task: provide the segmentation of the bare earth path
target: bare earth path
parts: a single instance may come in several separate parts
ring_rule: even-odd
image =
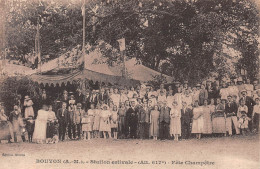
[[[252,136],[240,136],[213,138],[204,138],[200,140],[193,139],[176,142],[170,140],[164,141],[142,140],[131,140],[95,139],[88,141],[67,141],[56,144],[41,144],[26,143],[0,144],[0,168],[3,169],[11,168],[22,169],[61,168],[77,169],[82,168],[163,168],[172,168],[203,169],[207,168],[212,169],[256,169],[260,168],[259,157],[259,137],[256,135]],[[15,154],[21,154],[25,156],[15,156]],[[195,162],[205,162],[196,165]],[[122,164],[123,162],[129,164]]]

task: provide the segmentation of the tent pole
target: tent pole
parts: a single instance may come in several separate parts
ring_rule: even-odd
[[[83,0],[82,10],[83,20],[83,38],[82,51],[84,62],[84,69],[85,67],[85,63],[86,65],[85,61],[86,63],[85,52],[85,23],[86,25],[85,20],[85,6],[86,0]]]

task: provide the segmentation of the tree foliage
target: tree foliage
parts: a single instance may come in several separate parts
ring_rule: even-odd
[[[258,72],[259,53],[258,48],[259,16],[259,12],[254,2],[245,0],[198,0],[194,1],[176,0],[175,1],[165,0],[156,1],[144,0],[137,1],[133,0],[98,0],[94,1],[89,1],[86,5],[86,41],[92,46],[100,47],[100,40],[111,46],[110,48],[102,48],[104,55],[114,60],[120,59],[120,55],[115,52],[119,53],[119,49],[117,39],[121,38],[125,38],[127,47],[126,52],[127,58],[135,57],[141,60],[143,64],[153,69],[175,77],[180,80],[188,79],[194,83],[214,74],[220,78],[228,75],[233,76],[237,75],[242,67],[248,71],[249,79],[253,80]],[[82,3],[74,0],[58,1],[44,0],[39,5],[39,1],[31,2],[27,1],[23,1],[18,4],[8,3],[7,7],[9,12],[6,18],[8,28],[6,33],[8,41],[9,57],[20,57],[25,63],[26,59],[23,56],[34,51],[34,44],[36,29],[37,19],[40,18],[40,26],[42,55],[48,55],[52,59],[82,43],[82,16],[81,7]]]

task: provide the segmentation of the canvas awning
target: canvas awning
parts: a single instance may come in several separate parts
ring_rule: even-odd
[[[47,84],[51,85],[52,84],[56,85],[57,84],[61,85],[62,83],[66,84],[69,82],[81,80],[86,79],[91,80],[95,82],[97,81],[100,82],[115,84],[121,85],[124,86],[132,86],[140,83],[137,80],[127,79],[121,76],[117,76],[104,74],[89,70],[85,69],[81,71],[78,71],[72,73],[59,75],[47,75],[35,74],[31,75],[31,79],[39,83]]]

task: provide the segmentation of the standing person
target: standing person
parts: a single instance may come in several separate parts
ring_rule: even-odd
[[[82,108],[85,109],[84,98],[84,96],[81,90],[82,89],[78,89],[76,94],[75,97],[76,103],[81,103],[82,104]]]
[[[227,96],[229,95],[229,89],[227,87],[227,83],[224,81],[222,84],[222,88],[220,90],[221,101],[223,99],[227,100]]]
[[[202,106],[203,112],[203,119],[204,123],[203,128],[203,134],[208,134],[206,135],[212,134],[212,127],[211,114],[210,107],[208,105],[208,101],[206,98],[204,101],[204,105]]]
[[[21,137],[21,125],[22,117],[21,112],[18,106],[16,105],[14,106],[14,110],[10,113],[9,117],[9,121],[6,120],[8,120],[7,116],[6,116],[2,105],[0,105],[0,120],[5,121],[7,121],[9,128],[10,133],[12,138],[11,137],[11,142],[21,142],[22,138]]]
[[[191,96],[189,91],[187,88],[184,92],[184,94],[182,98],[182,102],[186,102],[187,107],[192,108],[193,101],[192,100],[192,96]]]
[[[24,103],[25,109],[25,113],[24,117],[27,118],[30,116],[34,117],[34,111],[32,105],[33,107],[33,103],[30,97],[29,96],[25,96]]]
[[[131,104],[130,102],[131,107],[127,110],[126,114],[127,128],[129,132],[129,137],[132,138],[137,138],[137,133],[138,117],[137,112],[135,108],[135,101],[131,101]]]
[[[127,110],[123,101],[122,103],[121,101],[120,106],[118,111],[119,117],[119,122],[118,120],[119,128],[119,134],[121,138],[125,138],[126,134],[125,136],[126,132],[126,112]]]
[[[168,93],[166,101],[167,99],[167,106],[170,107],[172,106],[172,102],[174,101],[173,90],[169,90]]]
[[[159,102],[163,102],[167,101],[166,94],[167,93],[162,90],[160,90],[157,101]]]
[[[145,139],[149,139],[149,135],[150,123],[150,110],[151,110],[148,106],[148,105],[147,101],[144,101],[143,105],[143,109],[141,110],[143,110],[145,114],[144,123],[144,137]]]
[[[33,141],[35,141],[37,143],[45,143],[46,139],[47,122],[49,112],[48,111],[48,106],[44,104],[42,107],[43,108],[39,110],[37,114],[38,114],[36,119],[35,122],[35,127],[33,135]]]
[[[48,110],[47,126],[47,132],[46,136],[47,140],[47,143],[53,143],[53,137],[59,133],[56,130],[56,126],[55,126],[57,123],[57,119],[54,111],[52,111],[52,105],[49,105]]]
[[[208,99],[208,91],[206,89],[204,84],[201,84],[201,89],[199,95],[199,104],[200,106],[204,105],[204,100]]]
[[[259,131],[259,127],[260,127],[259,123],[260,117],[260,109],[259,98],[257,98],[259,97],[255,98],[256,105],[254,105],[253,112],[253,116],[252,114],[254,127],[255,129],[257,134]]]
[[[82,118],[82,122],[80,123],[82,123],[82,127],[83,139],[84,140],[86,141],[87,135],[89,135],[91,134],[88,134],[89,122],[90,124],[90,122],[87,112],[84,111]],[[88,140],[90,140],[90,137],[88,136]]]
[[[248,129],[248,124],[249,120],[251,120],[248,116],[248,108],[245,104],[245,100],[241,99],[240,102],[240,104],[238,108],[238,114],[237,112],[238,120],[238,125],[239,123],[238,127],[242,130],[242,135],[245,135],[247,133]]]
[[[119,120],[118,115],[118,110],[116,105],[114,105],[112,110],[111,113],[111,121],[110,119],[111,127],[111,132],[113,133],[113,137],[114,139],[118,139],[118,118]]]
[[[106,134],[108,134],[108,138],[111,138],[111,132],[110,119],[109,119],[111,115],[111,111],[110,111],[108,106],[105,103],[103,106],[103,110],[101,111],[100,118],[100,126],[99,131],[104,133],[103,134],[103,135],[106,140],[107,136]]]
[[[75,139],[76,137],[75,132],[76,134],[76,127],[74,122],[74,118],[75,112],[77,108],[74,98],[74,97],[72,94],[70,101],[69,99],[69,104],[68,108],[69,114],[68,119],[69,117],[68,121],[69,119],[68,128],[68,137],[71,139]]]
[[[240,134],[240,132],[238,128],[237,113],[237,111],[238,107],[236,103],[232,101],[232,97],[230,94],[227,98],[227,102],[225,107],[226,119],[226,130],[229,134],[231,137],[232,133],[232,122],[234,125],[234,127],[236,131],[236,134]]]
[[[139,135],[140,139],[144,139],[145,137],[145,123],[146,113],[144,108],[148,106],[144,105],[141,107],[140,108],[138,112],[138,124],[139,130],[138,128],[139,132]]]
[[[181,110],[182,100],[182,95],[183,97],[182,92],[180,86],[177,90],[177,92],[174,96],[174,100],[178,103],[177,104]]]
[[[100,122],[100,115],[102,110],[101,108],[101,104],[98,103],[95,110],[93,111],[95,112],[94,117],[94,121],[93,128],[94,136],[95,138],[99,138],[100,136],[99,130]]]
[[[98,103],[100,104],[105,103],[103,104],[108,104],[108,96],[106,92],[105,94],[105,89],[103,88],[101,88],[98,96]]]
[[[179,136],[181,136],[181,112],[180,107],[176,101],[174,101],[173,104],[172,108],[170,112],[170,118],[171,116],[170,125],[170,135],[173,136],[174,136],[174,140],[178,141],[179,140]]]
[[[95,109],[94,109],[95,107],[93,103],[90,105],[90,109],[87,112],[87,114],[84,110],[80,111],[82,112],[80,113],[84,115],[84,118],[82,118],[82,122],[83,122],[82,126],[82,130],[84,135],[84,140],[86,140],[86,136],[89,141],[91,138],[92,133],[93,129],[94,117],[95,113]],[[80,107],[80,105],[77,106]]]
[[[224,98],[222,101],[222,103],[220,98],[217,98],[217,103],[215,112],[212,115],[212,121],[213,129],[213,133],[218,134],[222,134],[226,135],[226,125],[225,118],[226,120],[225,109],[225,102],[226,102]]]
[[[57,118],[59,123],[59,140],[64,141],[66,133],[66,129],[69,121],[69,111],[66,109],[67,105],[65,101],[64,103],[63,101],[62,106],[59,110],[58,108],[57,114]]]
[[[203,120],[203,112],[201,107],[199,107],[198,100],[196,100],[194,104],[193,115],[192,131],[192,133],[196,134],[196,138],[199,139],[201,139],[201,135],[203,132],[204,121]]]
[[[151,111],[150,116],[150,130],[151,134],[150,134],[153,138],[154,140],[158,140],[157,139],[159,135],[159,114],[160,116],[159,107],[156,105],[155,105],[153,110]]]
[[[120,97],[119,93],[118,95],[118,90],[116,87],[110,97],[110,98],[113,102],[115,106],[116,105],[118,107],[119,107]]]
[[[183,102],[183,106],[181,110],[181,134],[183,139],[189,139],[191,133],[190,129],[192,121],[192,108],[191,110],[188,106],[187,108],[187,103],[185,102]]]
[[[236,101],[238,102],[239,100],[239,90],[237,86],[236,87],[235,83],[233,79],[230,83],[230,86],[228,87],[229,95],[234,96],[235,95],[237,99]]]
[[[78,139],[81,139],[82,131],[82,127],[81,123],[83,114],[84,114],[84,110],[82,108],[82,104],[80,103],[78,103],[76,107],[76,109],[77,110],[73,111],[73,125],[75,128],[73,131],[73,132],[74,139],[76,135]],[[91,120],[91,125],[90,129],[92,133],[93,123],[93,113],[91,117],[91,115],[88,114],[88,116],[90,116]],[[75,133],[76,131],[77,133],[77,134]]]
[[[216,99],[221,97],[220,94],[220,90],[219,81],[215,81],[214,84],[215,84],[213,88],[213,98]]]
[[[247,105],[248,111],[247,116],[251,119],[252,119],[253,107],[255,103],[254,102],[252,98],[252,97],[247,96],[247,92],[246,90],[242,90],[241,95],[242,93],[242,96],[240,100],[244,100],[246,107]],[[249,130],[252,131],[252,122],[250,119],[248,126]]]
[[[167,106],[167,101],[165,101],[164,100],[163,105],[160,110],[159,120],[160,124],[159,129],[160,139],[164,140],[165,139],[169,139],[169,132],[170,118],[170,114],[171,108]]]

